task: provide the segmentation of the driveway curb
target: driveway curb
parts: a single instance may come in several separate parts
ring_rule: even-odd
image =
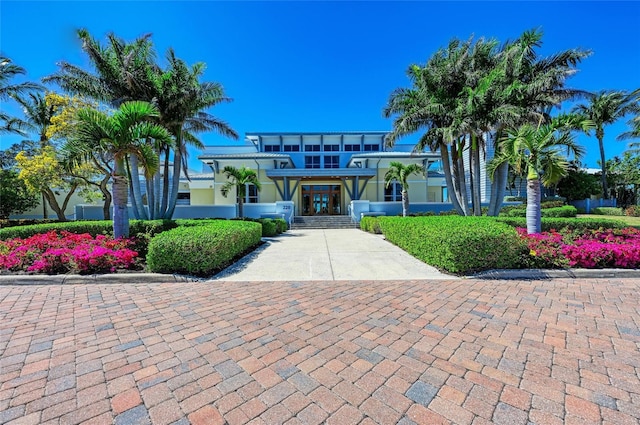
[[[0,276],[0,285],[32,285],[55,284],[68,285],[94,283],[98,284],[149,283],[156,283],[199,282],[207,280],[194,277],[175,274],[141,273],[123,273],[121,274],[81,275],[8,275]]]
[[[467,279],[494,279],[517,280],[539,280],[559,278],[601,279],[612,278],[633,278],[640,279],[640,269],[542,269],[525,269],[521,270],[515,269],[513,270],[490,270],[467,276],[464,277]]]

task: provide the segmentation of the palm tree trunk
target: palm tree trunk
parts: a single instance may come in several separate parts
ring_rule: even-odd
[[[154,189],[155,175],[148,177],[145,181],[146,185],[147,201],[149,216],[150,220],[154,220],[156,216],[155,210],[156,206],[155,190]]]
[[[124,161],[124,158],[116,158],[116,166],[112,177],[113,181],[113,199],[114,203],[113,224],[114,238],[127,237],[129,236],[129,226],[127,202],[128,194],[128,186]]]
[[[598,135],[598,139],[600,152],[601,166],[602,175],[601,176],[601,182],[603,190],[603,199],[609,199],[609,194],[607,182],[606,171],[606,164],[604,147],[603,142],[603,136]]]
[[[491,187],[491,197],[488,215],[491,216],[498,216],[502,205],[506,189],[506,185],[508,177],[509,164],[506,162],[498,166],[494,175],[494,180]]]
[[[130,184],[132,196],[132,204],[137,219],[142,219],[147,220],[148,216],[143,203],[141,191],[139,172],[139,164],[138,157],[133,153],[130,157],[129,172],[130,170]],[[147,201],[148,199],[148,193],[147,195]]]
[[[164,169],[163,179],[162,183],[162,195],[160,209],[160,216],[164,217],[167,211],[168,202],[170,185],[169,182],[169,156],[170,154],[168,149],[165,154]]]
[[[107,175],[100,181],[99,186],[100,190],[103,195],[104,199],[103,210],[103,216],[104,220],[111,220],[110,208],[112,200],[112,196],[108,189],[108,182],[111,176]]]
[[[180,126],[175,133],[176,145],[174,149],[173,166],[173,174],[169,200],[167,210],[164,216],[165,219],[171,219],[173,215],[176,206],[179,189],[182,164],[182,152],[183,146],[182,133],[182,129]]]
[[[526,215],[527,233],[530,234],[541,233],[541,190],[539,178],[527,179],[527,200]]]
[[[244,217],[243,206],[244,202],[243,197],[239,196],[238,199],[238,215],[241,219],[242,218]]]
[[[406,217],[408,213],[409,207],[409,200],[408,191],[403,187],[401,192],[402,200],[403,217]]]
[[[460,150],[454,144],[452,147],[453,171],[454,177],[454,184],[456,191],[456,195],[459,200],[465,216],[470,216],[471,214],[466,187],[463,157]]]
[[[481,181],[480,153],[480,148],[477,138],[472,152],[473,159],[471,172],[473,173],[474,186],[472,190],[473,198],[473,211],[475,216],[482,216],[482,207],[481,203],[482,201],[481,190],[482,186]]]
[[[454,209],[461,215],[465,214],[456,195],[452,177],[451,167],[449,154],[447,145],[441,142],[439,147],[444,176],[450,201],[452,202]]]

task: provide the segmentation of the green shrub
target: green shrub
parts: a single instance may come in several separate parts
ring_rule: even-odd
[[[452,273],[463,274],[476,271],[498,268],[502,269],[518,268],[527,252],[525,243],[519,238],[514,228],[486,217],[451,217],[423,217],[409,218],[381,217],[379,221],[382,232],[388,240],[417,258],[435,267]]]
[[[211,276],[230,264],[236,257],[260,243],[262,231],[260,223],[226,220],[206,221],[201,226],[182,226],[162,233],[151,239],[147,256],[147,265],[150,271],[162,273],[175,273],[199,276]]]
[[[276,230],[278,234],[280,234],[285,232],[288,230],[288,226],[287,221],[281,218],[276,218],[278,219],[274,219],[274,221],[276,224],[277,229]]]
[[[379,221],[380,216],[363,216],[360,222],[360,226],[361,230],[371,233],[378,234],[382,233],[380,228]]]
[[[567,205],[559,207],[553,207],[541,209],[541,217],[564,217],[566,218],[571,217],[576,217],[577,213],[577,209],[570,205]],[[526,206],[523,208],[513,208],[506,210],[508,211],[506,215],[508,217],[526,217]]]
[[[564,229],[577,230],[596,230],[601,228],[605,229],[616,228],[624,228],[629,226],[621,221],[609,219],[604,219],[584,218],[541,218],[542,227],[542,231],[548,231],[555,230],[559,231]],[[494,220],[516,227],[526,228],[526,218],[506,217],[498,217]]]
[[[23,226],[39,224],[45,224],[59,222],[59,220],[55,219],[0,219],[0,229],[3,228],[19,226]]]
[[[623,216],[625,212],[622,208],[612,207],[599,207],[591,209],[591,214],[597,215],[618,216]]]
[[[27,238],[40,233],[46,233],[53,230],[58,231],[67,231],[71,233],[88,233],[92,236],[103,234],[112,234],[113,230],[113,225],[111,221],[83,221],[61,222],[55,222],[22,226],[11,227],[0,229],[0,240],[16,238]]]
[[[256,221],[262,225],[262,237],[272,237],[277,235],[277,225],[274,221],[273,219],[267,218],[261,218]]]
[[[557,200],[553,200],[555,201],[549,201],[541,202],[541,209],[545,209],[562,207],[565,206],[565,202]]]
[[[626,216],[635,217],[640,217],[640,206],[634,205],[636,206],[630,206],[626,208],[625,213]]]

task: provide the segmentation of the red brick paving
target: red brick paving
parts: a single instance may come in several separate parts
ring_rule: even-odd
[[[640,424],[640,283],[632,279],[554,280],[538,281],[407,281],[252,283],[208,282],[204,283],[19,286],[0,286],[0,423],[175,424],[440,424]]]

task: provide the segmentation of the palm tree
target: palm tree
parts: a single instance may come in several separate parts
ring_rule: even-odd
[[[222,170],[228,180],[221,188],[222,195],[225,197],[235,188],[238,202],[238,216],[242,218],[243,216],[243,206],[246,195],[246,189],[248,185],[254,185],[259,192],[261,185],[258,176],[254,170],[247,168],[243,166],[239,169],[232,166],[227,166]]]
[[[6,101],[12,98],[20,97],[35,91],[42,91],[44,87],[36,83],[31,82],[13,83],[10,81],[17,76],[27,74],[24,68],[14,64],[8,57],[0,56],[0,101]],[[24,134],[26,124],[23,120],[11,116],[4,112],[0,111],[0,133],[11,133]]]
[[[75,154],[76,158],[91,155],[96,148],[111,155],[114,160],[112,176],[114,209],[113,218],[114,238],[129,237],[129,228],[127,200],[128,196],[128,182],[125,162],[128,155],[135,155],[140,159],[148,174],[152,174],[158,168],[159,162],[158,156],[145,141],[149,138],[168,142],[172,138],[165,128],[152,122],[159,114],[156,107],[146,102],[133,101],[123,103],[117,111],[111,116],[95,109],[83,109],[78,112],[78,128],[77,137],[68,144],[67,149]]]
[[[390,168],[385,174],[384,179],[386,189],[393,183],[396,182],[400,184],[401,188],[403,217],[406,217],[409,209],[409,199],[408,190],[409,186],[408,179],[412,174],[424,173],[425,171],[423,167],[417,164],[413,164],[405,165],[400,162],[394,161],[390,163]]]
[[[610,124],[614,123],[625,116],[633,112],[637,113],[640,109],[635,97],[624,91],[616,91],[606,90],[588,95],[588,103],[576,105],[572,111],[580,114],[595,123],[595,135],[599,143],[601,170],[601,181],[604,199],[609,199],[608,187],[606,175],[606,162],[604,146],[604,126]]]
[[[566,148],[567,155],[571,154],[578,160],[584,153],[584,149],[575,142],[572,131],[578,129],[587,130],[593,127],[593,123],[581,117],[574,115],[562,115],[552,119],[550,123],[537,126],[526,124],[514,130],[508,130],[506,136],[500,140],[500,154],[494,158],[490,164],[489,171],[493,174],[499,165],[506,163],[510,164],[516,173],[527,176],[527,206],[526,213],[527,233],[532,234],[541,232],[541,183],[546,186],[556,183],[566,174],[570,163],[559,149]]]

